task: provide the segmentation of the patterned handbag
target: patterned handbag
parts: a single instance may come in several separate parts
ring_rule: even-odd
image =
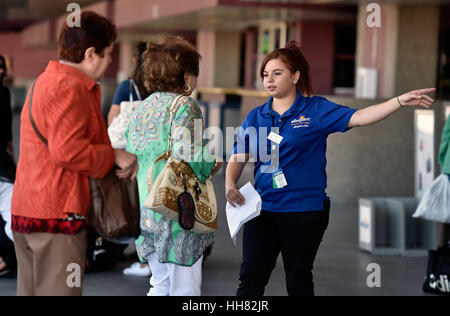
[[[186,162],[177,160],[173,157],[171,152],[172,144],[171,136],[169,136],[169,142],[168,151],[157,158],[148,172],[148,180],[149,196],[145,202],[144,207],[148,208],[180,224],[183,229],[192,231],[201,234],[213,232],[217,229],[217,202],[213,184],[210,177],[203,183],[196,177],[194,172]],[[153,181],[153,168],[159,161],[167,161],[167,164],[156,179],[157,180]],[[174,110],[180,97],[177,97],[174,101],[170,109],[170,130],[171,130],[175,111]]]

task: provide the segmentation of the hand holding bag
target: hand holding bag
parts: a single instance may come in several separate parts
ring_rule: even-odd
[[[137,180],[121,179],[116,176],[116,168],[113,168],[104,178],[98,179],[90,178],[91,204],[88,214],[88,224],[94,227],[98,234],[107,240],[117,243],[127,244],[136,240],[140,234],[140,206]]]
[[[177,97],[174,101],[170,109],[170,128],[168,152],[165,153],[157,158],[148,172],[148,181],[149,195],[144,204],[145,207],[164,216],[169,218],[173,221],[178,222],[183,229],[192,231],[201,234],[214,232],[217,228],[217,202],[213,184],[210,177],[204,183],[200,182],[191,168],[186,162],[177,160],[173,157],[171,152],[172,144],[171,136],[173,119],[177,111],[174,110],[180,97]],[[166,165],[154,182],[153,180],[153,168],[159,161],[167,161]]]
[[[100,179],[90,178],[91,202],[87,222],[104,238],[110,241],[118,243],[128,243],[134,241],[140,234],[140,207],[137,182],[136,180],[131,181],[128,179],[119,179],[115,172],[115,167],[104,178]],[[31,124],[36,134],[43,143],[48,147],[48,142],[39,131],[32,116],[32,100],[34,88],[34,83],[30,91],[29,102],[29,116]]]

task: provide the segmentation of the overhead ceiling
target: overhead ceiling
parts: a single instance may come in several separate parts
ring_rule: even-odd
[[[280,9],[270,8],[260,8],[244,9],[236,7],[220,7],[218,8],[208,9],[183,15],[153,20],[135,26],[139,28],[194,31],[199,29],[232,30],[244,29],[249,26],[254,26],[267,21],[293,21],[301,19],[308,20],[352,20],[356,19],[356,11],[347,13],[316,11]]]
[[[171,16],[155,18],[150,18],[145,21],[136,22],[131,28],[131,32],[150,30],[165,30],[169,31],[176,30],[194,31],[199,29],[218,30],[235,30],[244,29],[250,26],[255,26],[268,23],[266,22],[307,20],[322,21],[351,21],[357,19],[358,3],[368,3],[376,1],[378,3],[395,3],[404,5],[439,3],[449,3],[450,0],[218,0],[219,6],[207,9],[194,11],[182,14]],[[120,29],[125,34],[126,29]]]
[[[58,16],[65,13],[68,4],[73,3],[78,3],[82,7],[91,3],[98,2],[98,0],[0,0],[0,31],[18,31],[31,24],[37,21]]]
[[[78,3],[82,7],[102,0],[0,0],[0,31],[19,31],[31,24],[49,18],[60,16],[66,12],[67,5],[71,3]],[[276,6],[276,4],[318,4],[355,5],[362,2],[372,2],[367,0],[241,0],[241,2],[258,3],[264,3]],[[237,25],[233,25],[234,17],[241,15],[250,14],[249,19],[258,18],[267,14],[270,15],[269,11],[261,11],[255,15],[254,13],[240,13],[233,9],[220,12],[212,17],[211,13],[205,12],[200,18],[205,18],[210,19],[210,22],[214,23],[211,19],[224,18],[231,18],[229,22],[230,28]],[[405,4],[404,5],[423,3],[450,3],[450,0],[377,0],[377,2]],[[181,21],[174,19],[174,27]],[[152,21],[153,27],[160,22]],[[199,23],[201,23],[200,19],[196,19]],[[197,1],[195,0],[185,0],[188,1]]]
[[[446,3],[450,3],[450,0],[240,0],[243,2],[249,2],[272,3],[289,3],[312,4],[352,4],[369,3],[373,2],[391,4],[400,4],[404,5],[421,4]]]

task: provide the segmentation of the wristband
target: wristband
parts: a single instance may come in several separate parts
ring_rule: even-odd
[[[403,107],[405,106],[401,104],[399,100],[399,98],[397,95],[397,100],[400,106]]]

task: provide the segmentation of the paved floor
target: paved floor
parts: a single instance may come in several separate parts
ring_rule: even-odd
[[[424,295],[421,290],[427,262],[427,258],[377,257],[373,257],[358,250],[358,211],[356,205],[332,207],[330,223],[317,257],[315,267],[315,280],[316,294],[320,296],[338,295],[363,296],[395,296],[399,295],[416,296]],[[234,296],[237,287],[242,248],[240,243],[243,239],[238,237],[238,247],[235,247],[230,238],[224,212],[222,211],[219,218],[219,228],[216,234],[216,240],[212,254],[204,264],[202,295],[208,296]],[[113,271],[90,274],[86,276],[84,286],[84,294],[88,296],[110,295],[115,296],[144,296],[150,287],[147,279],[122,276],[121,271],[129,262],[123,262]],[[277,296],[286,295],[285,282],[282,262],[280,257],[266,290],[266,295]],[[367,272],[367,266],[372,263],[378,263],[381,268],[381,288],[368,288],[366,280],[372,272]],[[11,296],[16,294],[15,280],[0,280],[0,296]],[[224,176],[219,176],[215,179],[217,196],[220,205],[225,206],[224,191]],[[240,183],[245,184],[251,177],[247,173]]]
[[[348,208],[339,207],[332,209],[330,224],[317,258],[315,268],[315,276],[316,294],[321,296],[336,295],[366,296],[377,295],[409,295],[413,296],[422,295],[421,287],[427,262],[427,258],[373,257],[358,250],[358,216],[356,207]],[[206,296],[233,296],[237,287],[240,262],[242,249],[240,243],[243,239],[238,237],[238,247],[235,247],[230,238],[223,211],[220,215],[220,226],[216,234],[216,240],[212,254],[205,263],[204,268],[202,293]],[[106,295],[119,296],[141,296],[146,294],[149,288],[147,279],[123,276],[121,270],[130,262],[123,262],[113,271],[88,274],[85,279],[84,294],[90,296]],[[273,273],[265,295],[281,296],[286,294],[283,267],[280,255],[277,266]],[[371,272],[367,272],[367,266],[372,263],[378,263],[381,268],[381,288],[368,288],[366,281]],[[0,280],[0,295],[15,295],[16,289],[15,280]],[[219,201],[224,204],[223,189],[219,184],[223,182],[223,177],[217,177],[216,182],[216,188]]]

